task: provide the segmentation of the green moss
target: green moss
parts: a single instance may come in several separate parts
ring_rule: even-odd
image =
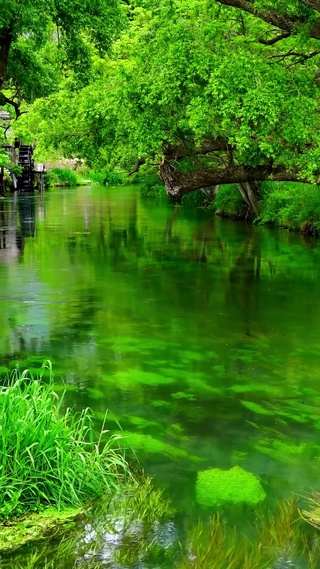
[[[164,385],[169,384],[174,382],[174,378],[160,374],[146,371],[137,368],[133,368],[126,371],[118,371],[115,375],[115,379],[117,383],[121,386],[131,385],[149,385],[153,386]]]
[[[312,452],[313,446],[308,443],[303,443],[295,445],[288,442],[277,440],[273,440],[272,442],[268,441],[262,441],[258,443],[255,447],[258,451],[270,457],[279,462],[286,464],[292,464],[301,463],[303,456],[307,455]]]
[[[36,513],[8,522],[4,525],[0,525],[0,553],[14,551],[27,544],[45,539],[56,533],[61,529],[65,530],[74,527],[76,518],[83,514],[82,509],[68,508],[63,511],[59,511],[51,507],[40,513]]]
[[[191,393],[179,392],[175,392],[177,393],[171,393],[171,397],[174,399],[179,400],[185,399],[184,400],[196,401],[196,397]]]
[[[238,466],[228,470],[223,470],[215,468],[199,472],[196,484],[196,490],[197,502],[204,507],[212,507],[224,504],[237,504],[244,503],[254,505],[264,500],[266,496],[260,482],[256,476]]]
[[[256,403],[249,401],[241,401],[242,405],[251,411],[257,414],[264,415],[273,416],[275,413],[273,411],[266,409],[262,406]]]
[[[133,425],[139,429],[145,429],[150,428],[157,429],[157,433],[158,431],[160,433],[163,429],[161,424],[157,422],[148,420],[142,417],[130,416],[127,420]]]
[[[149,454],[161,454],[165,456],[169,456],[172,458],[186,459],[194,461],[202,460],[199,457],[190,455],[188,452],[184,450],[163,442],[160,440],[155,438],[150,435],[135,433],[125,432],[121,432],[122,437],[126,437],[129,447],[136,451],[137,451]]]

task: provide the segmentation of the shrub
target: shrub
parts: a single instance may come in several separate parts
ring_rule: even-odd
[[[221,213],[232,216],[246,213],[247,208],[237,187],[235,184],[225,184],[220,187],[214,202],[214,208],[221,211]]]
[[[105,185],[106,176],[105,173],[100,173],[92,171],[89,171],[85,172],[86,179],[87,177],[93,184],[98,185]]]
[[[316,185],[297,183],[273,183],[269,182],[262,185],[262,190],[261,213],[258,220],[262,223],[268,223],[293,229],[316,233],[320,233],[320,188]]]
[[[8,385],[0,388],[0,520],[32,511],[38,511],[50,505],[60,509],[66,506],[81,506],[86,502],[120,485],[128,471],[127,463],[115,444],[120,437],[110,437],[104,444],[101,439],[106,432],[102,429],[98,435],[94,430],[91,410],[86,409],[80,413],[74,413],[69,407],[63,413],[64,395],[59,398],[54,391],[52,374],[48,384],[42,383],[41,379],[34,379],[26,370],[19,377],[15,371]]]
[[[65,184],[70,186],[74,186],[77,184],[78,180],[77,174],[73,171],[68,168],[52,168],[49,173],[52,177],[53,182],[51,183],[58,183]],[[53,174],[54,176],[51,175]]]
[[[114,186],[121,185],[126,183],[126,175],[122,173],[118,172],[108,172],[104,174],[104,184],[107,185]]]
[[[196,207],[200,207],[205,206],[207,202],[208,203],[209,199],[204,193],[199,190],[197,191],[190,192],[183,196],[182,201],[183,205],[191,206]]]

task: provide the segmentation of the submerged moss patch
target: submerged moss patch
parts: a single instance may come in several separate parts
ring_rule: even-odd
[[[46,539],[54,535],[61,530],[66,530],[75,527],[77,518],[83,514],[82,510],[78,508],[68,508],[62,511],[56,509],[51,507],[39,513],[34,513],[0,525],[0,553],[14,551],[25,545]]]
[[[155,438],[150,435],[137,433],[125,432],[121,432],[123,439],[127,439],[129,447],[135,451],[139,451],[148,454],[161,454],[172,458],[193,460],[191,461],[197,462],[202,461],[200,457],[194,455],[190,455],[187,451],[172,445],[165,443],[160,440]]]
[[[248,401],[243,401],[245,400],[241,401],[242,405],[254,413],[262,415],[272,416],[276,413],[275,412],[267,409],[262,406],[261,405],[254,402]]]
[[[251,473],[238,466],[236,466],[229,470],[222,470],[217,468],[205,470],[198,473],[196,485],[196,490],[197,502],[204,507],[212,507],[224,504],[236,504],[243,503],[255,505],[261,502],[266,498],[266,494],[257,477]]]

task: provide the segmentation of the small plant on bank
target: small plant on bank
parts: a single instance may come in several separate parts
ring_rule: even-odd
[[[73,186],[77,185],[78,181],[78,177],[75,172],[68,168],[52,168],[48,174],[52,177],[51,178],[50,185],[58,184],[62,184],[67,186]]]
[[[106,443],[101,440],[106,433],[103,426],[99,434],[94,431],[92,412],[88,408],[77,414],[68,407],[64,412],[64,395],[58,397],[54,390],[52,374],[48,384],[29,376],[27,369],[19,377],[16,373],[12,378],[9,385],[0,388],[0,521],[29,512],[39,511],[51,505],[59,509],[69,506],[80,507],[91,500],[121,486],[129,473],[128,465],[119,447],[119,437],[109,437]]]
[[[213,208],[218,211],[222,214],[232,217],[244,217],[247,211],[247,207],[243,200],[239,191],[236,184],[226,184],[221,186],[218,192],[214,201]]]

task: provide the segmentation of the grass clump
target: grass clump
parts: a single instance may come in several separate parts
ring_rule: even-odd
[[[223,215],[234,217],[240,216],[241,217],[245,215],[247,211],[247,207],[243,200],[239,190],[236,184],[224,184],[226,185],[221,185],[214,201],[213,208]]]
[[[303,232],[318,234],[320,233],[320,190],[319,186],[309,184],[297,183],[277,183],[265,182],[262,187],[261,213],[259,219],[260,223],[268,223],[290,229],[299,230]]]
[[[225,516],[217,513],[207,522],[201,520],[189,530],[187,537],[187,543],[177,564],[177,569],[280,569],[298,567],[313,569],[319,569],[319,544],[315,532],[309,530],[299,517],[299,512],[296,501],[292,498],[287,501],[278,503],[276,508],[272,511],[264,512],[254,523],[245,527],[239,525],[234,527],[230,526]]]
[[[78,177],[75,172],[68,168],[52,168],[47,175],[47,185],[58,185],[60,184],[68,186],[73,186],[77,185],[78,181]]]
[[[86,171],[85,174],[86,178],[91,181],[93,185],[99,185],[97,186],[105,185],[106,176],[105,173],[97,172],[90,170],[88,171]]]
[[[110,436],[106,442],[101,441],[106,432],[103,427],[98,435],[94,430],[92,413],[89,408],[75,414],[69,407],[64,412],[64,394],[60,397],[55,393],[52,376],[47,384],[29,375],[27,370],[19,376],[16,372],[11,378],[9,385],[0,387],[0,521],[30,512],[42,510],[50,505],[60,510],[69,506],[81,506],[93,499],[120,486],[129,471],[127,463],[119,448],[119,437]]]

